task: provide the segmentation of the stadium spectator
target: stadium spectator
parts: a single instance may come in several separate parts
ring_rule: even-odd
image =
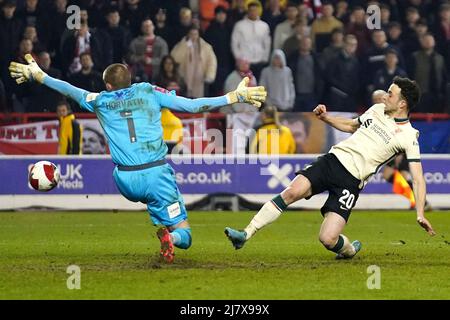
[[[285,16],[284,15],[280,4],[280,0],[267,0],[266,3],[261,19],[262,20],[266,22],[269,26],[271,37],[272,35],[273,37],[276,26],[285,20]]]
[[[33,51],[33,44],[31,41],[31,40],[23,38],[20,42],[19,45],[18,51],[15,59],[21,63],[25,63],[26,62],[23,57],[24,57],[25,54],[29,54],[28,53],[33,55],[33,57],[36,57],[35,53]]]
[[[25,7],[17,11],[17,17],[22,20],[23,24],[26,26],[34,26],[36,29],[40,39],[42,43],[46,46],[50,37],[51,32],[49,23],[51,19],[49,17],[45,8],[45,4],[38,1],[40,0],[25,0]]]
[[[229,2],[225,0],[201,0],[203,1],[199,1],[199,5],[200,23],[201,30],[206,30],[211,22],[216,19],[217,14],[216,10],[219,6],[223,8],[225,13],[226,13],[230,6]]]
[[[282,48],[287,57],[288,57],[296,51],[298,50],[300,41],[303,37],[309,37],[310,35],[310,28],[307,24],[307,20],[303,19],[298,19],[295,25],[294,34],[284,41],[283,48]]]
[[[439,16],[432,28],[433,34],[435,36],[436,44],[436,50],[444,57],[446,64],[447,72],[450,76],[450,3],[445,3],[440,6],[439,11]]]
[[[160,71],[157,78],[155,80],[155,84],[170,91],[175,90],[176,94],[184,96],[186,91],[186,85],[180,75],[178,71],[178,65],[172,56],[166,55],[162,60],[160,66]]]
[[[397,53],[394,49],[389,49],[385,55],[385,66],[382,68],[376,71],[372,86],[373,90],[382,90],[387,91],[394,78],[394,77],[398,76],[403,77],[407,77],[407,74],[405,70],[398,66],[398,58]]]
[[[268,24],[260,19],[259,12],[259,4],[256,2],[250,2],[248,6],[248,12],[245,18],[235,24],[231,38],[231,47],[235,59],[245,57],[250,61],[252,70],[255,76],[259,78],[262,69],[267,63],[269,59],[271,47],[271,41],[270,32]]]
[[[403,12],[407,11],[411,9],[414,9],[420,17],[425,17],[431,12],[430,8],[431,10],[430,2],[440,2],[438,1],[434,1],[414,0],[406,0],[402,1],[398,1],[398,4],[402,11]]]
[[[388,4],[382,3],[380,6],[380,19],[381,29],[383,29],[386,33],[387,31],[387,29],[391,20],[391,12],[390,7]]]
[[[19,45],[23,29],[23,24],[21,20],[17,18],[15,14],[16,10],[16,0],[5,0],[2,6],[2,14],[0,18],[0,44],[1,42],[0,51],[0,69],[6,76],[6,69],[9,62],[12,59],[16,49]]]
[[[262,70],[261,77],[258,85],[265,86],[267,93],[266,104],[276,106],[278,110],[285,111],[292,111],[295,100],[295,90],[291,68],[287,67],[285,54],[281,49],[277,49],[273,52],[270,65]]]
[[[93,36],[98,40],[101,49],[100,52],[100,61],[97,61],[98,65],[94,65],[97,71],[101,72],[106,66],[111,64],[113,59],[113,45],[112,40],[108,33],[106,32],[104,28],[93,28],[92,31]]]
[[[151,19],[147,18],[142,21],[141,31],[142,35],[132,40],[129,49],[129,61],[132,67],[133,78],[139,78],[143,81],[151,81],[158,76],[159,66],[163,57],[168,54],[168,46],[164,39],[154,34],[154,26]]]
[[[107,148],[105,136],[99,131],[95,128],[85,126],[83,129],[83,137],[82,142],[83,140],[82,147],[83,145],[82,152],[84,154],[107,154]]]
[[[343,48],[338,55],[333,58],[328,64],[325,73],[329,84],[328,93],[328,103],[337,107],[338,111],[353,112],[357,111],[358,96],[361,86],[361,70],[359,62],[356,56],[357,44],[357,38],[353,35],[346,35]]]
[[[122,63],[128,51],[129,44],[131,40],[131,36],[129,30],[124,26],[120,25],[120,19],[121,19],[119,11],[116,7],[112,7],[106,14],[106,26],[103,31],[108,34],[109,38],[111,39],[112,49],[112,63]]]
[[[29,89],[30,95],[27,101],[26,112],[56,112],[56,108],[59,102],[63,99],[62,95],[47,87],[36,83],[29,84]],[[48,52],[43,51],[38,54],[37,61],[42,70],[51,76],[57,78],[62,78],[62,72],[58,69],[52,67],[51,64],[52,63],[51,58]]]
[[[291,130],[287,127],[280,124],[277,108],[271,105],[266,105],[261,112],[261,116],[262,124],[254,130],[256,131],[249,144],[249,154],[267,154],[271,155],[280,154],[295,154],[296,148],[296,144]]]
[[[59,122],[58,145],[58,154],[65,155],[76,155],[82,153],[83,129],[76,119],[74,114],[73,114],[69,104],[65,100],[58,103],[56,111]]]
[[[344,26],[342,22],[333,16],[334,8],[332,3],[324,2],[322,8],[322,16],[317,19],[312,23],[311,30],[311,38],[314,46],[317,53],[321,53],[325,47],[326,47],[330,44],[331,36],[332,31],[336,28],[343,28]]]
[[[66,11],[67,4],[67,0],[55,0],[52,5],[49,9],[51,18],[49,24],[50,22],[50,29],[52,30],[48,44],[48,50],[52,57],[54,65],[62,69],[62,63],[60,54],[60,49],[62,42],[62,37],[65,32],[69,15]]]
[[[171,52],[171,54],[175,60],[180,66],[180,73],[186,84],[186,88],[187,96],[193,98],[201,97],[207,95],[208,90],[207,86],[215,80],[217,69],[217,60],[211,45],[201,38],[199,33],[200,31],[198,27],[193,26],[187,35],[175,46]]]
[[[435,41],[434,37],[431,33],[427,33],[420,38],[422,50],[413,53],[413,66],[412,73],[413,77],[417,82],[422,92],[422,96],[415,112],[425,112],[429,113],[436,112],[444,112],[444,103],[447,78],[445,63],[443,56],[435,51]]]
[[[407,61],[411,61],[411,54],[421,49],[421,45],[420,41],[421,37],[427,33],[428,31],[428,26],[425,20],[420,20],[415,24],[414,29],[415,34],[409,34],[409,36],[404,40],[403,45],[403,52],[405,52],[406,60]]]
[[[317,103],[317,101],[321,99],[323,90],[323,77],[320,65],[316,55],[312,51],[312,41],[310,37],[304,37],[300,39],[299,49],[288,58],[288,65],[293,73],[296,95],[294,111],[310,111]]]
[[[298,14],[298,10],[297,6],[293,3],[289,3],[285,10],[285,14],[286,20],[277,25],[274,32],[273,41],[273,49],[282,49],[285,42],[288,38],[295,34],[295,28],[297,20]]]
[[[16,55],[22,35],[32,41],[34,55],[44,50],[50,54],[53,66],[63,71],[63,78],[69,76],[68,67],[73,63],[73,67],[81,69],[79,54],[85,51],[90,53],[94,62],[94,68],[100,71],[110,62],[129,62],[127,43],[132,39],[130,31],[128,41],[121,30],[127,30],[130,24],[136,25],[138,33],[141,21],[150,17],[154,18],[155,33],[167,42],[169,52],[173,48],[180,29],[180,14],[186,18],[187,25],[195,24],[198,11],[203,18],[202,5],[210,9],[219,6],[222,0],[193,1],[185,0],[145,1],[135,0],[107,1],[27,0],[17,1],[11,0],[0,0],[0,74],[7,93],[10,109],[21,110],[20,103],[27,94],[25,86],[18,89],[7,74],[7,63]],[[281,47],[288,57],[298,49],[299,43],[298,39],[309,35],[311,28],[308,24],[318,23],[323,19],[321,10],[326,14],[331,2],[334,4],[336,18],[345,24],[345,31],[355,35],[359,38],[358,58],[363,62],[368,60],[367,54],[373,59],[379,59],[377,69],[384,66],[384,54],[373,56],[364,49],[359,48],[365,46],[361,38],[367,37],[372,33],[365,24],[365,7],[372,4],[380,5],[381,11],[381,23],[388,37],[389,45],[399,50],[399,66],[406,67],[409,75],[413,76],[415,60],[411,53],[421,50],[420,37],[432,30],[436,43],[435,51],[444,57],[447,77],[450,73],[449,35],[450,7],[448,1],[411,0],[395,1],[364,1],[360,0],[346,1],[293,1],[294,6],[285,0],[268,1],[244,0],[229,1],[232,10],[227,13],[220,11],[219,16],[227,15],[225,25],[229,25],[231,33],[233,24],[242,18],[246,21],[247,5],[257,5],[257,15],[261,16],[263,5],[266,9],[272,4],[275,9],[280,8],[288,19],[276,26],[273,35],[273,47],[277,50],[280,42],[284,42]],[[234,63],[234,53],[231,49],[231,40],[224,40],[228,36],[223,25],[212,34],[203,38],[212,45],[218,61],[218,68],[216,78],[207,95],[216,95],[221,93],[227,75],[232,71]],[[81,31],[68,29],[66,24],[70,15],[66,11],[68,4],[78,4],[81,8],[81,23],[89,26],[88,31],[90,35],[79,41],[78,35]],[[293,29],[289,22],[290,11],[297,12],[302,25]],[[367,104],[374,76],[366,79],[365,99]],[[279,34],[276,30],[286,26],[286,38],[290,32],[296,31],[293,35],[280,41]],[[252,69],[257,76],[267,63],[252,65]],[[111,16],[111,25],[102,21],[104,13],[114,12]],[[339,33],[336,47],[330,46],[330,53],[338,52],[341,35]],[[249,60],[256,56],[249,50],[241,51]],[[142,73],[135,76],[133,81],[147,80]],[[320,55],[319,61],[325,61],[329,61],[328,54]],[[221,51],[231,53],[232,58],[227,59]],[[253,33],[246,30],[250,37],[254,37]],[[450,97],[450,87],[446,91]],[[17,100],[12,97],[17,93]]]
[[[220,112],[227,114],[227,127],[233,130],[233,138],[231,144],[233,154],[245,154],[248,150],[248,144],[247,142],[250,138],[250,132],[246,129],[254,127],[255,121],[257,121],[259,114],[257,109],[249,103],[236,103],[234,104],[225,106],[220,108]],[[251,87],[257,86],[257,81],[250,67],[250,62],[244,58],[236,60],[236,69],[227,76],[224,86],[224,92],[227,92],[228,89],[239,84],[245,77],[249,78],[248,86]]]
[[[246,58],[236,59],[236,69],[228,75],[224,84],[224,92],[228,92],[229,88],[233,88],[237,86],[246,76],[250,79],[248,86],[251,87],[257,86],[257,80],[253,73],[251,69],[250,63]],[[221,108],[221,111],[226,113],[230,112],[255,112],[256,110],[253,106],[245,103],[236,103],[230,109],[230,106],[225,107]]]
[[[80,55],[80,62],[82,67],[80,71],[71,75],[68,80],[75,85],[90,92],[100,92],[105,90],[104,84],[102,79],[102,75],[98,71],[94,70],[94,64],[92,58],[90,54],[85,52]],[[76,111],[82,111],[81,110]]]
[[[344,33],[343,29],[339,28],[337,28],[332,31],[331,36],[331,41],[330,45],[325,48],[320,55],[320,62],[322,66],[323,70],[324,69],[328,66],[329,62],[333,59],[340,53],[341,53],[342,49],[344,46]]]
[[[78,72],[82,69],[80,59],[80,55],[85,52],[90,53],[95,66],[99,68],[102,68],[104,61],[102,60],[103,54],[100,40],[97,33],[92,33],[87,23],[82,21],[80,25],[80,29],[71,34],[63,41],[61,55],[63,66],[63,72],[68,75]]]
[[[140,0],[126,0],[124,8],[121,14],[121,20],[124,26],[130,30],[132,38],[138,37],[141,32],[141,26],[145,16],[145,10],[144,10]]]
[[[405,42],[409,42],[416,38],[416,24],[420,21],[421,17],[417,8],[413,7],[408,7],[406,10],[406,17],[404,26],[403,31],[403,37],[405,41]]]
[[[310,9],[306,3],[302,1],[297,5],[299,14],[298,15],[298,19],[306,21],[306,24],[310,26],[313,21],[314,14],[312,14]]]
[[[360,57],[364,54],[369,47],[371,43],[370,31],[367,27],[366,22],[366,14],[364,8],[360,6],[355,6],[352,10],[349,23],[345,29],[346,34],[352,34],[356,36],[358,44],[357,52],[357,56]]]
[[[36,55],[43,51],[46,51],[46,48],[44,44],[39,40],[36,29],[34,26],[26,26],[24,31],[23,38],[24,39],[28,39],[32,42],[33,46],[33,51]]]
[[[400,66],[404,68],[404,61],[398,49],[389,44],[386,37],[384,30],[380,29],[375,29],[372,34],[372,39],[373,43],[367,51],[365,57],[363,64],[364,71],[366,91],[368,98],[374,90],[372,86],[373,80],[375,76],[376,71],[384,67],[385,55],[388,50],[396,50]]]
[[[189,32],[190,30],[194,25],[194,21],[193,17],[192,10],[186,7],[184,7],[180,10],[179,15],[179,19],[177,25],[175,25],[174,29],[174,34],[176,35],[175,40],[174,38],[176,44],[177,43],[183,39]]]
[[[168,49],[171,50],[177,42],[177,36],[173,27],[173,26],[168,23],[167,18],[167,12],[165,8],[158,8],[154,19],[155,23],[154,24],[154,33],[158,36],[165,40],[168,46]]]
[[[106,13],[113,7],[117,8],[119,4],[118,5],[118,0],[90,0],[87,5],[88,14],[90,18],[90,27],[97,29],[104,29],[107,25],[106,17]]]
[[[337,19],[341,21],[344,25],[347,25],[349,21],[350,18],[349,5],[348,1],[344,0],[338,0],[336,4],[336,9],[334,15]]]
[[[246,0],[232,0],[231,8],[229,17],[230,19],[230,25],[233,26],[239,21],[241,21],[245,17],[247,13],[247,9]]]
[[[7,87],[7,91],[12,90],[15,96],[13,108],[15,112],[22,112],[31,111],[31,106],[33,102],[32,97],[31,88],[32,84],[27,83],[22,86],[15,85],[17,84],[11,81],[11,77],[8,77]],[[15,60],[21,63],[27,63],[24,59],[24,54],[31,54],[35,57],[33,50],[33,46],[32,42],[28,39],[22,39],[19,44]]]
[[[227,23],[227,12],[225,7],[219,6],[215,8],[215,18],[209,25],[204,34],[204,39],[211,45],[218,60],[217,73],[215,81],[211,84],[210,92],[211,96],[223,94],[223,85],[228,74],[232,71],[234,63],[234,59],[232,54],[230,45],[231,37],[231,31]]]
[[[395,21],[389,24],[386,31],[387,39],[388,43],[398,48],[405,55],[404,46],[403,40],[402,37],[402,27],[400,23]],[[406,60],[406,56],[405,56],[405,60]]]

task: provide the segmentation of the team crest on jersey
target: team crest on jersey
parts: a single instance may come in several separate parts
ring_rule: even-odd
[[[123,90],[115,91],[114,90],[115,100],[123,100],[128,99],[130,98],[132,94],[131,90],[127,89],[121,89]]]

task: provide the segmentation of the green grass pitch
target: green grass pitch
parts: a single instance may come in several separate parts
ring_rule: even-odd
[[[450,212],[432,212],[428,216],[438,234],[431,238],[416,224],[414,211],[391,212],[385,211],[376,212],[354,211],[345,232],[351,240],[358,239],[363,243],[363,250],[352,260],[336,261],[333,254],[322,247],[317,238],[322,219],[319,212],[300,212],[287,212],[273,224],[261,231],[240,250],[235,251],[223,233],[224,226],[243,227],[252,218],[253,212],[189,212],[189,218],[193,232],[193,246],[187,251],[177,250],[175,263],[169,266],[158,262],[159,242],[155,235],[156,229],[150,222],[145,212],[0,212],[0,299],[157,299],[162,300],[207,299],[284,299],[291,300],[314,299],[450,299]],[[66,283],[70,275],[66,272],[69,265],[78,265],[81,271],[81,290],[68,290]],[[367,282],[372,273],[367,270],[373,264],[380,268],[380,289],[368,289]]]

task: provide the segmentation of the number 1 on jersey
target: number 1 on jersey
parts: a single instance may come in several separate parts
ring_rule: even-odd
[[[132,116],[132,111],[124,111],[120,112],[120,114],[121,117],[126,118],[127,122],[130,140],[131,143],[133,143],[137,141],[135,128],[134,123]]]

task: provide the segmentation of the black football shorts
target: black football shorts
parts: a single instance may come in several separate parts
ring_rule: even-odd
[[[361,181],[350,174],[333,153],[328,153],[320,157],[314,162],[302,170],[296,172],[296,174],[300,174],[306,177],[310,182],[312,186],[312,196],[328,190],[329,195],[321,210],[322,216],[329,212],[334,212],[342,216],[347,223],[352,209],[355,205],[360,192],[359,186]]]

